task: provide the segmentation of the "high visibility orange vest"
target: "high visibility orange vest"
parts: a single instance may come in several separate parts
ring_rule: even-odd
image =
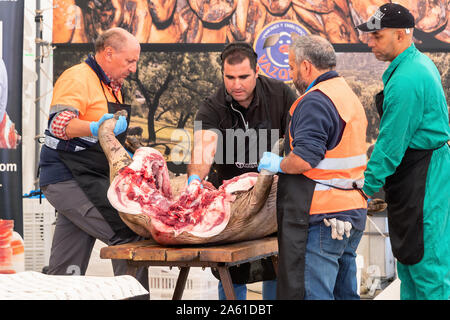
[[[53,89],[53,95],[50,109],[50,113],[54,113],[66,110],[70,110],[76,112],[80,120],[94,121],[98,121],[108,110],[107,102],[116,102],[112,89],[107,85],[103,83],[103,88],[97,75],[87,63],[83,62],[64,71],[61,76],[57,80]],[[117,98],[121,104],[122,98],[120,91],[117,96]]]
[[[354,183],[361,189],[364,183],[364,173],[367,161],[366,152],[367,148],[366,137],[367,120],[364,109],[358,98],[342,77],[336,77],[319,83],[313,87],[293,104],[290,110],[291,117],[300,101],[310,92],[318,90],[324,94],[332,101],[340,116],[346,123],[341,140],[336,147],[326,152],[323,160],[314,168],[303,173],[304,175],[317,182],[315,187],[310,210],[310,214],[331,213],[356,209],[367,208],[367,202],[358,190],[353,189]],[[290,136],[290,145],[292,150],[292,137]],[[347,189],[351,190],[341,190],[333,187]]]

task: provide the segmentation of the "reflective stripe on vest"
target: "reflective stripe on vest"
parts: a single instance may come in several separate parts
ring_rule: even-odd
[[[302,174],[317,182],[314,193],[310,210],[310,214],[332,213],[368,207],[366,201],[355,187],[361,188],[364,183],[364,172],[367,161],[366,152],[367,148],[366,135],[367,121],[363,107],[358,98],[347,84],[343,78],[337,77],[319,83],[296,101],[291,108],[290,112],[291,116],[302,98],[314,90],[319,90],[333,102],[340,116],[346,124],[339,144],[334,148],[326,152],[323,160],[314,168]],[[293,149],[292,142],[294,138],[290,136],[291,151]]]
[[[45,137],[44,144],[48,147],[55,150],[60,150],[70,152],[76,152],[85,150],[91,147],[98,142],[98,138],[96,137],[84,136],[86,137],[79,137],[68,140],[59,139],[53,136],[49,131],[50,130],[45,130]]]

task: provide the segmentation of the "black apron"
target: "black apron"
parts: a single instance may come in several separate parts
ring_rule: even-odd
[[[428,168],[432,155],[434,149],[428,150],[420,150],[409,148],[406,151],[400,164],[392,175],[386,178],[384,187],[385,195],[385,200],[388,205],[387,212],[389,233],[393,254],[402,264],[411,265],[421,262],[424,252],[423,225],[423,209]],[[384,94],[382,90],[375,97],[375,101],[378,112],[381,118],[383,114],[383,108]]]
[[[290,174],[278,173],[277,206],[278,240],[278,248],[279,252],[278,265],[277,299],[286,300],[300,300],[304,299],[305,291],[304,281],[306,248],[308,236],[310,209],[315,188],[317,182],[310,178],[302,174]],[[342,190],[358,190],[365,199],[368,199],[354,181],[352,189],[345,189],[330,185],[321,184]],[[291,152],[290,141],[286,137],[284,147],[285,157]],[[287,127],[285,136],[289,137],[290,124]],[[292,116],[288,115],[288,124]]]
[[[75,180],[86,195],[99,211],[107,222],[118,236],[127,237],[135,234],[122,220],[118,214],[117,210],[112,207],[107,198],[107,191],[110,185],[109,168],[108,161],[101,147],[99,141],[88,149],[76,152],[68,152],[57,150],[61,159],[70,170]],[[130,120],[131,106],[127,104],[122,104],[115,95],[116,103],[109,102],[105,93],[102,81],[100,79],[100,83],[108,106],[108,113],[114,113],[120,110],[124,110],[128,111],[127,122],[128,125]],[[123,146],[126,139],[126,131],[116,137]]]
[[[286,300],[303,300],[305,288],[304,281],[306,246],[308,236],[309,220],[309,215],[316,182],[308,178],[302,174],[290,174],[278,173],[277,205],[278,241],[278,249],[279,255],[278,260],[277,299]],[[285,156],[287,156],[291,150],[288,137],[285,141]],[[285,136],[289,137],[289,125]]]

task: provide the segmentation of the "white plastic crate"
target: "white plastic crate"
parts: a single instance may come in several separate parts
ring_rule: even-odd
[[[41,272],[43,267],[48,265],[54,229],[54,224],[56,220],[56,215],[54,207],[44,198],[39,199],[23,198],[23,220],[24,236],[25,270],[28,271],[32,271]]]
[[[209,268],[204,269],[196,267],[191,267],[189,273],[184,291],[182,297],[183,300],[218,300],[218,281],[212,274]],[[168,300],[172,299],[178,277],[180,270],[176,267],[171,268],[167,267],[149,267],[149,282],[150,300]]]
[[[0,300],[107,300],[126,299],[146,295],[148,294],[147,290],[132,276],[125,275],[112,277],[98,276],[66,276],[48,275],[32,271],[27,271],[14,274],[0,274]]]

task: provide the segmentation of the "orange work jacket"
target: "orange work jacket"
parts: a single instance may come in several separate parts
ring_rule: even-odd
[[[108,85],[101,83],[97,75],[87,63],[83,62],[72,67],[64,71],[60,77],[56,82],[53,91],[53,96],[50,109],[50,114],[66,110],[74,111],[81,120],[94,121],[98,121],[108,110],[107,102],[115,102],[122,103],[122,97],[120,91],[117,96],[117,102],[112,90]]]

